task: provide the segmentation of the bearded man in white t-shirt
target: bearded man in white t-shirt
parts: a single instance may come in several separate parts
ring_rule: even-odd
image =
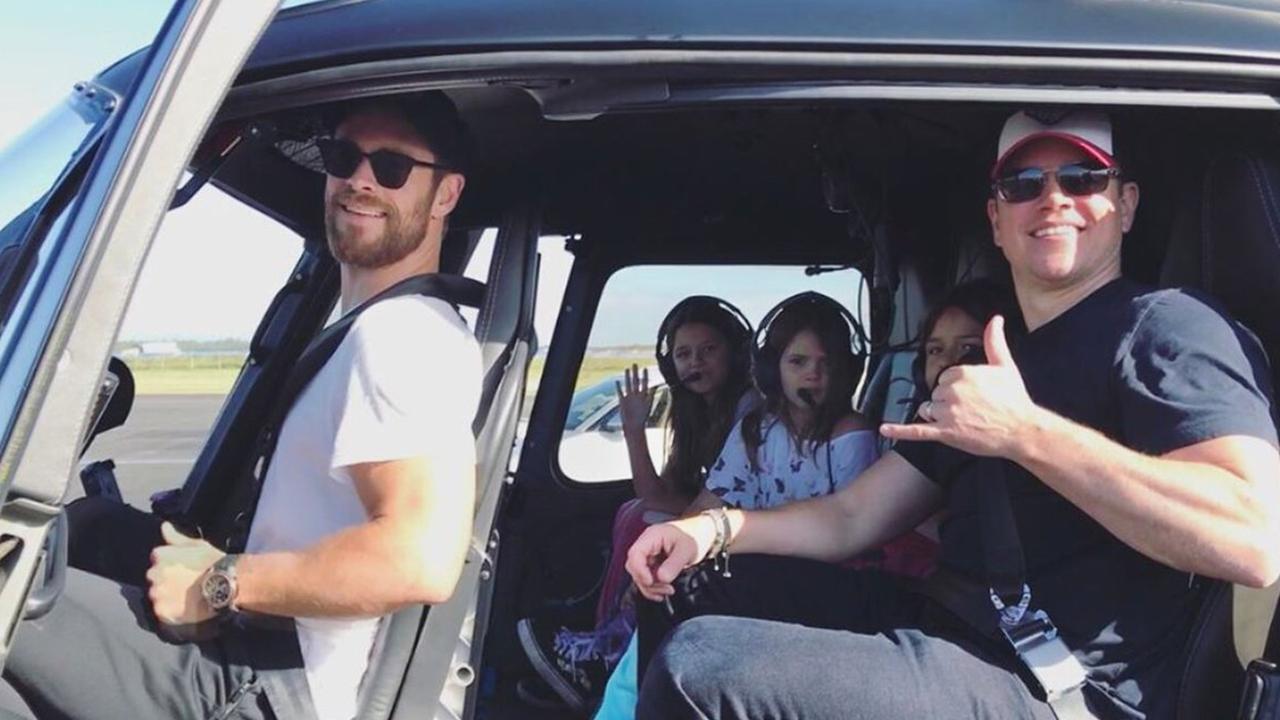
[[[441,299],[407,294],[379,301],[359,314],[337,350],[298,396],[281,427],[243,555],[229,555],[164,523],[143,581],[69,570],[65,594],[46,617],[24,622],[4,674],[37,716],[81,718],[214,717],[345,720],[357,711],[357,696],[381,618],[408,605],[441,603],[452,594],[464,561],[473,512],[475,453],[470,424],[480,398],[481,372],[478,344],[454,308]],[[440,92],[359,101],[336,109],[331,136],[317,141],[326,167],[325,222],[329,248],[341,267],[341,306],[347,312],[408,277],[437,271],[445,225],[464,188],[465,134],[453,104]],[[178,629],[217,626],[213,639],[175,643]],[[215,610],[205,582],[215,573],[230,601]],[[215,622],[221,616],[284,619],[280,622]]]

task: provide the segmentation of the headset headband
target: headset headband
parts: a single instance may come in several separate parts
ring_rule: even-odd
[[[730,325],[737,323],[736,335],[726,336],[725,340],[731,344],[731,361],[735,367],[747,362],[746,357],[750,350],[748,346],[754,335],[752,325],[737,307],[720,298],[706,295],[694,295],[686,298],[675,305],[664,318],[659,327],[655,348],[655,356],[660,371],[669,386],[674,388],[682,386],[669,351],[664,345],[670,344],[677,327],[673,327],[683,314],[694,308],[701,307],[714,310],[727,314],[731,320]],[[734,333],[729,327],[723,330]]]
[[[665,353],[663,345],[668,336],[672,334],[676,328],[670,327],[677,317],[688,308],[697,305],[713,306],[726,312],[738,322],[742,329],[744,337],[753,337],[753,327],[747,318],[735,305],[715,296],[703,295],[695,295],[687,297],[679,302],[669,311],[660,324],[655,347],[655,357],[661,358]]]
[[[855,355],[867,355],[868,342],[860,323],[845,306],[827,295],[813,291],[806,291],[788,297],[773,307],[761,321],[755,332],[754,341],[755,348],[763,348],[768,336],[768,329],[780,314],[791,305],[802,302],[809,302],[830,307],[844,320],[850,335],[850,351]]]

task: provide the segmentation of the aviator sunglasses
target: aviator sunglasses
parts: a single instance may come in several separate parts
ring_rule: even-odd
[[[1055,175],[1059,186],[1067,195],[1079,197],[1103,192],[1112,178],[1120,175],[1119,168],[1093,168],[1080,164],[1068,164],[1053,170],[1046,170],[1039,168],[1026,168],[994,180],[993,187],[999,197],[1009,203],[1022,203],[1034,200],[1041,196],[1047,184],[1049,175]]]
[[[315,141],[326,173],[336,178],[345,179],[350,178],[356,171],[363,158],[368,158],[376,181],[386,189],[398,189],[405,184],[413,168],[417,166],[448,170],[448,166],[438,163],[422,161],[398,152],[382,149],[369,153],[363,152],[352,140],[329,138],[320,138]]]

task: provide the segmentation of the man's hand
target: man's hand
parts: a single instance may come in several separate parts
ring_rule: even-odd
[[[648,527],[631,547],[627,555],[626,568],[639,591],[649,600],[658,601],[674,593],[673,580],[685,569],[704,559],[714,538],[715,531],[712,519],[702,514],[687,518]]]
[[[1006,342],[1003,316],[992,317],[984,332],[985,353],[989,364],[953,366],[942,373],[930,400],[921,405],[919,417],[923,422],[908,425],[884,424],[880,429],[884,436],[895,440],[936,441],[975,455],[1011,458],[1016,454],[1020,433],[1032,425],[1041,410],[1030,398]]]
[[[628,432],[643,432],[652,408],[653,390],[649,385],[648,369],[641,370],[637,365],[633,364],[632,368],[624,370],[625,384],[615,381],[621,419],[624,430]]]
[[[214,618],[216,614],[206,603],[201,592],[201,580],[208,569],[225,554],[202,539],[186,537],[170,523],[166,522],[161,526],[165,545],[156,547],[151,553],[151,566],[146,575],[149,585],[149,595],[155,615],[162,624],[170,626],[191,626]]]

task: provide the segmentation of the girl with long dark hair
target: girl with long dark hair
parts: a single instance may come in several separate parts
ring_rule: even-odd
[[[678,514],[684,512],[701,490],[706,470],[718,455],[732,426],[755,400],[750,391],[748,344],[751,336],[750,326],[735,308],[721,300],[707,296],[695,296],[678,303],[661,325],[655,354],[672,398],[667,421],[668,456],[660,474],[653,465],[645,435],[645,426],[651,410],[653,391],[649,386],[648,372],[635,367],[627,371],[617,390],[636,496],[646,510]]]
[[[731,430],[705,481],[705,487],[689,508],[690,513],[724,505],[752,509],[773,507],[801,499],[828,494],[850,482],[879,456],[877,438],[872,425],[852,409],[852,399],[866,361],[860,329],[855,319],[832,298],[808,291],[787,299],[770,311],[761,322],[753,349],[752,373],[762,400]],[[632,640],[610,679],[597,720],[623,720],[634,717],[637,677],[638,643]]]
[[[693,296],[680,301],[663,320],[658,331],[654,356],[672,397],[666,420],[667,456],[660,473],[652,460],[646,435],[655,389],[650,385],[648,371],[633,365],[616,387],[636,498],[618,508],[613,527],[613,552],[603,581],[594,630],[575,631],[542,618],[524,618],[516,626],[523,647],[540,680],[572,711],[583,714],[603,690],[603,682],[625,648],[636,622],[629,592],[630,582],[624,568],[626,550],[651,520],[671,518],[686,511],[703,486],[708,467],[715,461],[732,427],[757,401],[750,383],[751,325],[735,306],[713,296]],[[542,705],[550,699],[526,682],[517,687],[525,701]]]
[[[865,363],[858,327],[846,310],[832,299],[817,293],[804,293],[785,300],[762,321],[754,357],[755,382],[764,400],[743,418],[737,431],[731,435],[707,480],[707,492],[728,505],[751,508],[770,507],[798,499],[827,494],[851,480],[877,457],[877,439],[869,423],[852,409],[852,398]]]
[[[983,330],[992,317],[999,314],[1006,318],[1007,327],[1014,329],[1021,326],[1020,316],[1011,291],[988,279],[977,279],[955,286],[948,294],[925,318],[920,327],[918,353],[913,365],[916,405],[927,399],[937,384],[938,376],[952,365],[983,361]]]

